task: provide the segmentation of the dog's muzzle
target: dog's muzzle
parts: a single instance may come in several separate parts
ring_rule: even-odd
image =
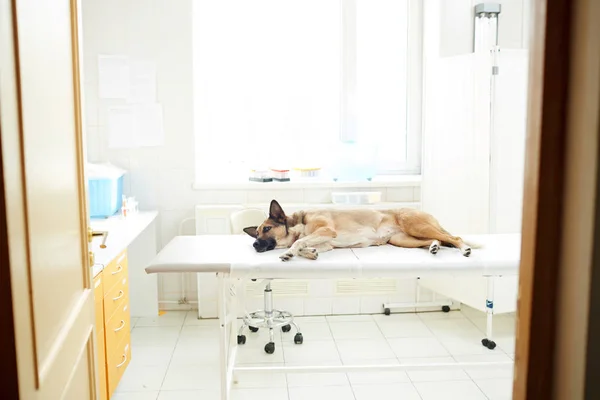
[[[274,239],[270,238],[266,240],[262,239],[256,239],[253,244],[254,249],[258,252],[263,252],[273,250],[276,246],[276,242]]]

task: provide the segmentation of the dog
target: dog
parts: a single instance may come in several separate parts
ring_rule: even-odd
[[[282,207],[276,200],[271,200],[268,218],[259,226],[244,227],[244,232],[255,239],[253,247],[259,253],[276,249],[288,248],[288,250],[279,256],[282,261],[288,261],[297,255],[315,261],[319,254],[337,248],[361,248],[388,244],[405,248],[428,248],[431,254],[437,254],[441,246],[458,248],[464,257],[470,257],[474,245],[468,244],[459,237],[452,235],[441,227],[440,223],[431,215],[422,211],[408,208],[384,210],[362,209],[349,210],[319,209],[294,212],[291,216],[286,215]]]

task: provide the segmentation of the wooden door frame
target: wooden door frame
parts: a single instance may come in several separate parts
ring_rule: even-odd
[[[533,0],[529,76],[529,94],[523,212],[522,241],[513,396],[514,400],[531,399],[583,399],[586,388],[585,372],[591,266],[593,261],[594,218],[597,214],[595,202],[597,179],[599,88],[598,50],[600,34],[597,21],[600,11],[597,0]],[[599,383],[587,381],[588,390]]]

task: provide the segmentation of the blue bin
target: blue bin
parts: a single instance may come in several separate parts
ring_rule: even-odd
[[[115,215],[120,209],[122,201],[123,189],[123,174],[117,178],[92,178],[88,179],[88,199],[90,218],[106,218]]]

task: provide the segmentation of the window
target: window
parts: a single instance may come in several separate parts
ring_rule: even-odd
[[[420,173],[421,92],[422,84],[420,0],[195,0],[194,5],[194,119],[196,146],[196,173],[198,181],[217,179],[244,180],[250,167],[332,166],[340,149],[344,142],[353,141],[358,145],[376,149],[378,174]]]

